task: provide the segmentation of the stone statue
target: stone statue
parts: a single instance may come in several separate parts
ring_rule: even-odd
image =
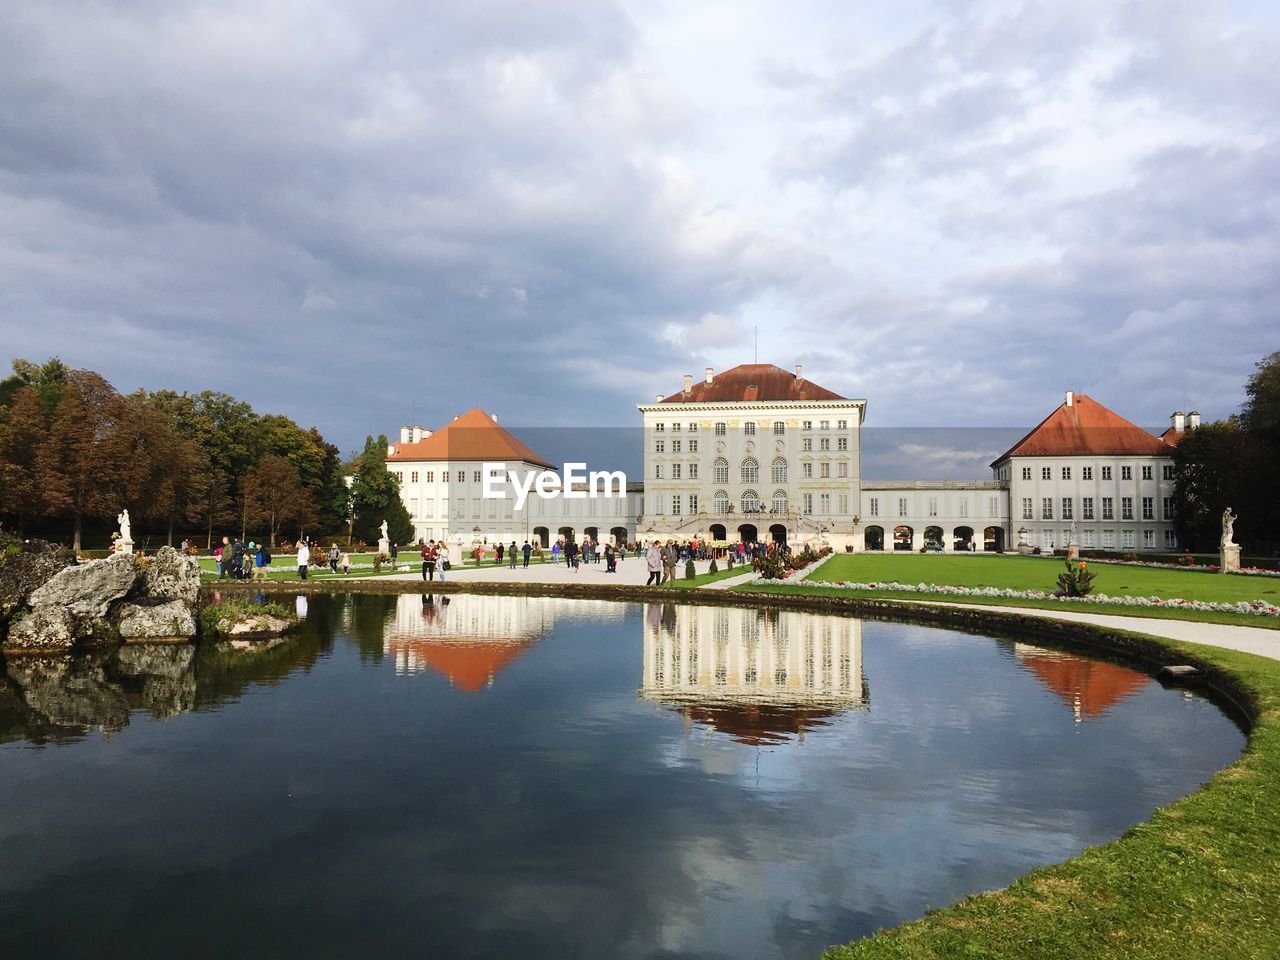
[[[389,540],[388,527],[388,522],[384,519],[381,524],[380,528],[381,538],[384,540]]]
[[[117,520],[119,527],[119,540],[128,543],[132,543],[131,532],[131,524],[127,507],[118,515]]]
[[[1234,534],[1234,523],[1236,516],[1232,511],[1230,507],[1227,507],[1222,514],[1222,533],[1221,546],[1227,546],[1234,545],[1233,532]]]

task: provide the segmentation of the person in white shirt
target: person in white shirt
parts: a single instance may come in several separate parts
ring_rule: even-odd
[[[310,557],[310,550],[304,539],[299,542],[297,557],[299,575],[302,580],[306,580]]]

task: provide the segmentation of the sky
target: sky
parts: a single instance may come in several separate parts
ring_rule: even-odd
[[[102,373],[120,389],[221,390],[319,429],[345,451],[411,421],[433,428],[478,405],[515,427],[636,427],[636,404],[679,389],[682,375],[744,362],[804,363],[806,378],[868,403],[868,427],[1030,427],[1074,388],[1155,429],[1178,407],[1216,418],[1235,412],[1255,361],[1280,347],[1280,70],[1280,14],[1264,2],[844,3],[827,0],[472,2],[289,0],[192,4],[161,0],[66,2],[0,7],[0,358],[61,359]],[[993,452],[954,440],[960,478]],[[927,459],[947,460],[946,431]]]

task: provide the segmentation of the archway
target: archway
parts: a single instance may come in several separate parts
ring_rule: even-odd
[[[727,540],[727,531],[725,525],[717,523],[711,525],[709,529],[710,535],[710,540],[718,542],[723,542]]]
[[[769,527],[769,533],[773,542],[781,546],[786,544],[787,540],[787,532],[786,527],[782,524],[774,524]]]
[[[570,541],[574,540],[574,528],[569,526],[565,526],[558,529],[558,536],[563,539],[566,543]]]
[[[1003,528],[996,526],[991,526],[984,529],[984,542],[983,549],[987,552],[1002,552],[1004,548]]]
[[[628,540],[628,532],[626,527],[613,527],[610,532],[615,546],[625,545]]]
[[[944,543],[944,533],[942,528],[936,525],[932,525],[925,528],[924,533],[924,545],[926,548],[939,550],[943,549]]]
[[[758,532],[755,524],[743,524],[738,527],[738,532],[743,543],[753,543],[757,541],[758,537]]]
[[[584,529],[584,537],[597,544],[599,540],[599,532],[597,527],[592,526]]]
[[[960,526],[953,529],[953,551],[969,552],[974,549],[973,539],[974,537],[974,531],[971,527],[965,526]]]
[[[536,541],[540,544],[542,548],[547,548],[550,544],[550,538],[549,529],[544,526],[540,526],[533,529],[533,535]]]
[[[864,548],[868,551],[884,551],[884,531],[882,527],[878,526],[868,526],[864,532]]]
[[[896,551],[910,551],[913,549],[914,531],[912,527],[905,525],[900,525],[894,528],[893,537],[893,549]]]

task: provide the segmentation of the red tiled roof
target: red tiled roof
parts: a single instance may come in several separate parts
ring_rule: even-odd
[[[1170,446],[1176,446],[1180,440],[1185,434],[1185,429],[1181,433],[1171,426],[1160,435],[1160,439]]]
[[[524,653],[532,644],[528,642],[495,640],[458,641],[421,638],[395,638],[390,641],[390,651],[395,657],[411,651],[420,663],[446,677],[454,688],[470,693],[478,693],[490,686],[498,673]]]
[[[395,443],[393,452],[385,458],[390,462],[421,461],[524,461],[549,468],[553,466],[497,424],[489,414],[479,409],[472,409],[425,439],[416,443]]]
[[[690,705],[682,708],[682,712],[694,722],[723,733],[740,743],[748,745],[768,745],[782,743],[801,735],[810,729],[824,725],[841,711],[822,708],[792,708],[763,704],[743,704],[739,705]]]
[[[714,375],[711,384],[701,380],[693,382],[687,394],[682,390],[665,398],[661,403],[704,403],[844,400],[842,396],[772,364],[743,364]]]
[[[1083,394],[1074,394],[1070,407],[1064,402],[1043,421],[993,462],[997,463],[1011,456],[1130,455],[1135,456],[1169,455],[1171,447],[1161,439],[1127,420]]]
[[[1077,657],[1053,651],[1034,648],[1016,651],[1018,659],[1035,674],[1040,681],[1082,717],[1089,718],[1098,716],[1115,704],[1133,695],[1152,681],[1143,674],[1114,664]]]

